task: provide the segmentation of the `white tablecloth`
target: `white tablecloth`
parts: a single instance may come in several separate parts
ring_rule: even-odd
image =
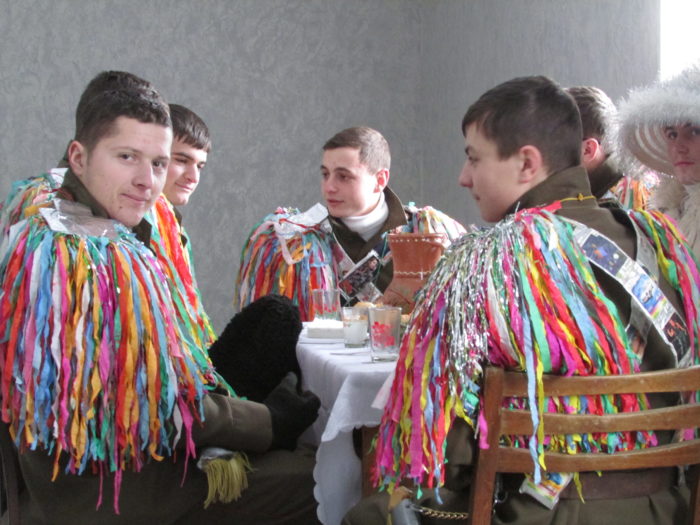
[[[381,417],[381,411],[370,406],[383,383],[395,367],[395,363],[371,363],[368,348],[345,349],[342,340],[308,339],[303,331],[297,346],[297,354],[303,377],[304,387],[319,396],[321,403],[319,418],[303,438],[318,444],[314,474],[316,485],[314,493],[319,504],[318,513],[320,521],[326,525],[339,525],[344,514],[361,498],[361,463],[354,451],[352,441],[352,430],[357,427],[378,425]]]

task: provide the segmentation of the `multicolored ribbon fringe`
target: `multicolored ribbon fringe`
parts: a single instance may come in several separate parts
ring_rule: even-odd
[[[2,234],[7,234],[10,226],[30,215],[36,213],[37,207],[44,206],[54,198],[63,181],[64,169],[57,169],[42,175],[14,182],[7,198],[0,206],[0,224],[3,228]]]
[[[444,483],[446,439],[455,417],[465,419],[482,437],[488,429],[479,411],[482,366],[487,362],[513,370],[525,371],[528,378],[528,399],[510,399],[508,406],[530,406],[536,431],[529,439],[513,437],[524,447],[529,447],[537,469],[541,465],[544,448],[572,453],[582,449],[609,452],[653,445],[656,437],[648,433],[620,433],[545,437],[539,413],[560,411],[599,414],[645,409],[646,398],[632,395],[544,398],[541,377],[546,373],[565,375],[601,375],[630,373],[638,370],[639,360],[632,350],[616,307],[601,291],[589,263],[573,239],[571,225],[555,216],[556,204],[548,209],[525,209],[486,230],[468,234],[449,249],[418,296],[415,309],[402,342],[395,377],[379,431],[374,482],[391,490],[405,477],[419,485],[440,486]],[[697,301],[700,283],[695,266],[684,270],[682,264],[691,260],[688,249],[668,222],[647,213],[631,214],[661,249],[659,260],[668,279],[685,298],[686,303]],[[697,310],[688,303],[685,317],[693,332],[693,363],[698,359]]]
[[[300,309],[302,320],[307,322],[313,318],[313,308],[311,302],[311,290],[319,288],[326,289],[336,287],[338,280],[339,264],[345,254],[334,238],[330,224],[326,221],[312,226],[298,225],[291,234],[282,234],[280,225],[294,221],[293,217],[300,212],[294,208],[279,208],[276,212],[265,217],[253,230],[242,251],[240,268],[236,284],[234,307],[238,310],[270,292],[288,296]],[[399,232],[446,233],[446,246],[466,232],[460,224],[441,212],[430,207],[418,208],[408,206],[409,224],[387,233]]]
[[[206,350],[215,337],[196,286],[189,254],[181,242],[182,231],[169,204],[162,196],[147,219],[153,224],[150,247],[155,256],[122,225],[116,243],[105,238],[64,235],[50,231],[39,217],[32,217],[38,208],[49,206],[64,178],[61,169],[16,183],[0,212],[2,230],[7,237],[11,226],[27,216],[31,217],[2,248],[0,305],[4,322],[0,334],[2,377],[3,420],[11,424],[13,436],[20,449],[42,447],[56,456],[55,475],[61,450],[69,455],[68,472],[79,473],[97,463],[100,473],[114,472],[115,494],[114,506],[117,511],[121,472],[126,469],[139,470],[148,455],[157,459],[172,455],[175,436],[185,439],[187,456],[195,453],[190,434],[191,425],[202,418],[201,400],[204,390],[222,386],[233,392],[213,369]],[[24,338],[31,337],[36,343],[28,346]],[[50,348],[52,354],[44,356],[41,351]],[[19,310],[21,315],[6,315]]]
[[[652,244],[656,250],[659,267],[664,278],[674,287],[682,301],[684,313],[684,318],[690,339],[690,350],[692,355],[691,364],[698,364],[700,357],[700,287],[700,273],[698,269],[698,262],[691,247],[687,243],[684,236],[673,219],[658,211],[647,211],[637,210],[630,212],[630,216],[641,229]]]
[[[183,243],[182,239],[184,232],[176,217],[172,206],[162,195],[156,202],[151,212],[153,228],[150,245],[168,279],[174,303],[183,334],[191,339],[188,343],[194,347],[207,350],[216,338],[209,318],[204,309],[199,291],[197,286],[190,254],[188,249]],[[202,361],[203,366],[212,367],[205,351],[199,357]]]
[[[200,361],[199,349],[192,346],[178,323],[167,278],[149,250],[118,223],[119,238],[114,242],[105,238],[62,234],[49,229],[41,216],[35,215],[16,226],[4,247],[0,264],[0,344],[2,419],[11,425],[11,433],[21,450],[41,448],[54,455],[54,478],[58,471],[61,452],[68,456],[66,472],[79,474],[92,467],[101,472],[115,473],[115,510],[118,510],[118,490],[123,470],[139,471],[148,459],[160,460],[173,454],[176,439],[184,439],[186,457],[196,454],[191,436],[192,425],[202,421],[202,400],[206,388],[215,382],[210,367]]]
[[[391,233],[409,232],[410,233],[441,233],[446,235],[446,247],[466,233],[466,230],[460,223],[442,212],[430,206],[420,208],[410,205],[405,207],[409,217],[408,223],[406,226],[398,228]]]
[[[647,209],[652,190],[654,189],[659,182],[657,175],[650,172],[638,177],[624,176],[610,191],[619,201],[622,206],[627,209],[642,210]]]
[[[337,282],[332,251],[333,235],[319,225],[311,226],[296,225],[291,221],[300,211],[294,208],[278,208],[274,213],[267,216],[254,228],[242,251],[239,273],[237,278],[234,308],[239,310],[261,297],[273,293],[287,296],[298,306],[303,322],[313,319],[313,307],[311,299],[311,290],[335,288]],[[290,234],[282,234],[279,225],[286,223],[293,227]]]

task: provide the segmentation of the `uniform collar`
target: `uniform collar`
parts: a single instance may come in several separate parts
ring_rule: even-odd
[[[623,176],[623,174],[618,167],[616,162],[609,158],[607,158],[604,162],[588,174],[592,194],[598,199],[602,198],[608,190],[610,190]]]
[[[522,195],[509,209],[507,215],[522,209],[543,206],[558,201],[562,201],[562,207],[597,206],[596,201],[592,196],[586,170],[581,165],[550,174],[545,180]]]

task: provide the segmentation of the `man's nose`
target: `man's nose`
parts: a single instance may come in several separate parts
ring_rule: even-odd
[[[146,188],[151,188],[154,186],[156,177],[155,178],[154,167],[150,162],[145,162],[139,165],[137,173],[133,180],[133,183],[138,186]]]
[[[190,165],[185,172],[186,179],[193,183],[198,183],[200,175],[200,168],[195,165]]]
[[[472,179],[469,167],[466,161],[462,169],[458,180],[460,185],[467,188],[472,188]]]
[[[337,185],[335,179],[332,175],[329,175],[328,177],[322,180],[322,190],[328,193],[335,193],[337,190]]]
[[[681,133],[676,140],[677,141],[672,142],[672,147],[680,153],[687,153],[689,146],[689,138]]]

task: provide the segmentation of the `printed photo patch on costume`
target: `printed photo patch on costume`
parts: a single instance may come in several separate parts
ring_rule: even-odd
[[[377,252],[373,250],[351,268],[339,281],[338,286],[346,302],[356,299],[360,301],[374,302],[381,294],[374,284],[374,280],[380,268],[381,264]]]
[[[655,326],[664,340],[674,352],[676,360],[681,367],[691,365],[690,346],[690,337],[684,322],[673,306],[664,294],[658,284],[647,272],[648,264],[643,265],[629,257],[612,241],[600,233],[582,224],[569,220],[574,227],[574,235],[582,250],[591,263],[605,271],[620,283],[633,299],[630,321],[641,323],[635,327],[638,334],[644,341],[651,325]]]

